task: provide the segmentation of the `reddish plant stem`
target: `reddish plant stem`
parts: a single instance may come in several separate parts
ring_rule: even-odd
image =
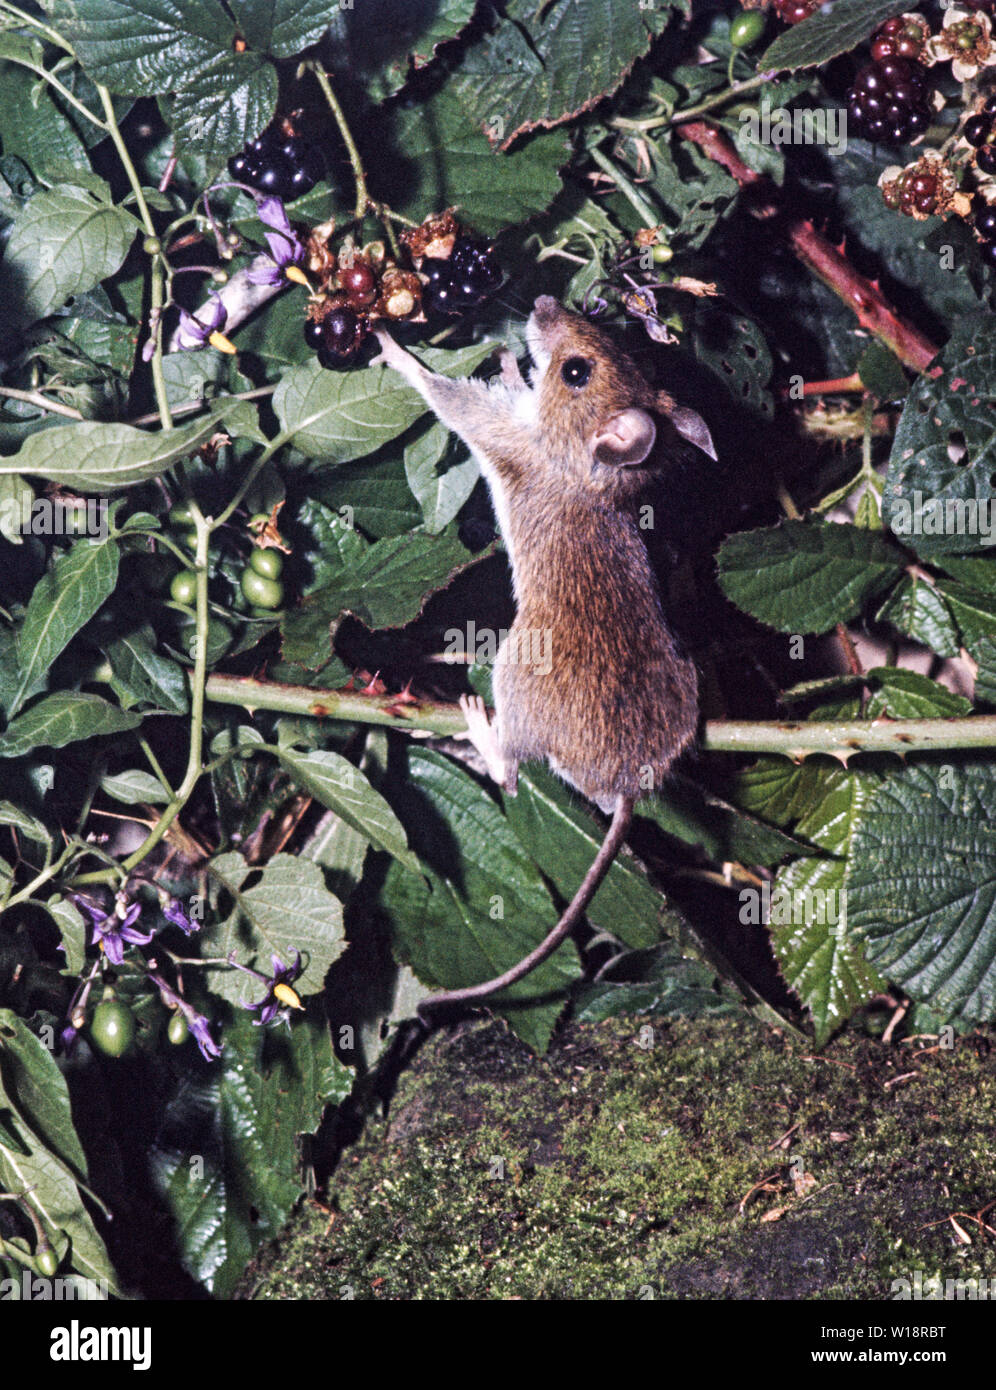
[[[890,308],[877,285],[857,273],[841,252],[835,248],[817,231],[810,220],[789,215],[785,230],[787,238],[798,259],[830,288],[856,315],[861,325],[889,347],[905,365],[918,372],[926,369],[939,350],[925,335]],[[742,188],[752,188],[764,195],[752,208],[753,215],[768,221],[784,210],[780,205],[778,191],[767,178],[746,166],[723,133],[704,122],[694,121],[680,125],[679,135],[692,141],[710,158],[726,169]]]

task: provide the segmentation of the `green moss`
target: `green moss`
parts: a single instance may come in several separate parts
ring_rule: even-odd
[[[309,1206],[248,1273],[239,1296],[263,1298],[534,1299],[557,1298],[890,1298],[892,1281],[921,1274],[956,1279],[986,1276],[979,1228],[966,1216],[957,1218],[973,1243],[958,1246],[949,1215],[979,1212],[996,1192],[996,1078],[978,1054],[986,1040],[969,1036],[947,1051],[917,1042],[889,1048],[868,1039],[846,1038],[820,1055],[745,1022],[669,1023],[656,1027],[646,1047],[645,1022],[571,1027],[546,1057],[537,1060],[495,1023],[434,1040],[403,1079],[387,1124],[372,1128],[333,1176],[330,1214]]]

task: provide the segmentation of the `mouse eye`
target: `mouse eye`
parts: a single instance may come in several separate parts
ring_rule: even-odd
[[[566,385],[573,388],[583,388],[590,379],[592,368],[591,362],[583,357],[571,357],[565,361],[561,369],[561,378]]]

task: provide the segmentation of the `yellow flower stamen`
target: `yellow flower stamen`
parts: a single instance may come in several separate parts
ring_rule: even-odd
[[[213,347],[219,351],[232,355],[237,354],[237,348],[225,335],[218,331],[214,331],[209,336],[207,341]]]
[[[304,1007],[298,995],[289,985],[284,982],[278,982],[273,987],[273,996],[283,1003],[292,1008],[303,1011]]]

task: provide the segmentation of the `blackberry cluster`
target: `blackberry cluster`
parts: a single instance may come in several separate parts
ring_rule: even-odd
[[[874,60],[879,61],[887,57],[898,57],[913,61],[920,61],[926,42],[926,27],[915,20],[900,15],[885,22],[874,35],[871,45],[871,55]]]
[[[777,15],[783,22],[793,25],[798,23],[807,18],[819,8],[821,0],[773,0],[773,7]]]
[[[939,178],[933,173],[913,166],[905,171],[896,181],[885,196],[886,205],[907,215],[917,212],[929,216],[938,210]]]
[[[379,289],[376,273],[366,261],[356,258],[351,265],[341,267],[337,274],[339,288],[330,295],[323,306],[320,318],[308,318],[304,325],[305,342],[316,352],[321,366],[330,370],[342,367],[356,355],[369,331],[370,324],[366,312],[378,297]]]
[[[456,239],[449,259],[425,257],[419,267],[421,274],[428,279],[422,295],[422,302],[427,312],[449,315],[458,315],[478,306],[497,288],[502,278],[501,268],[491,248],[482,242],[462,234]]]
[[[324,163],[320,151],[284,122],[277,121],[228,160],[228,169],[231,176],[262,194],[277,197],[287,203],[310,191],[324,175]]]
[[[871,62],[861,69],[847,97],[849,119],[854,133],[873,142],[905,143],[928,128],[930,123],[932,90],[926,71],[919,63],[893,53]]]
[[[976,150],[976,164],[983,173],[996,176],[996,96],[989,98],[981,112],[969,118],[965,123],[963,131],[965,137]]]
[[[973,224],[981,239],[981,252],[984,260],[990,265],[996,267],[996,205],[990,203],[981,197],[977,197],[973,207]]]

